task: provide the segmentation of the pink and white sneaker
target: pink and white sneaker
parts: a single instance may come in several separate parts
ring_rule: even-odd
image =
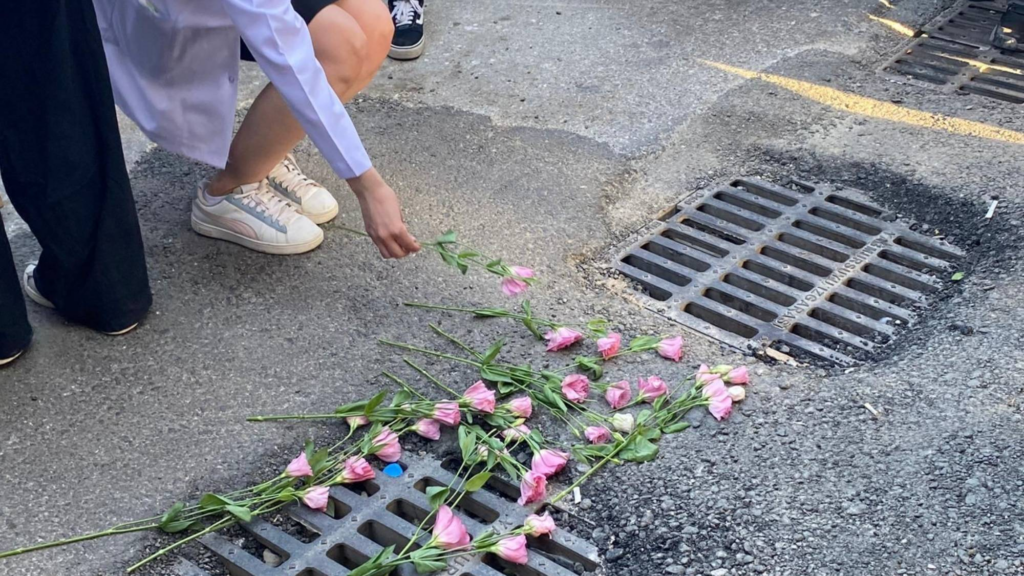
[[[192,206],[191,224],[193,229],[201,235],[228,241],[262,253],[283,255],[304,253],[313,250],[323,242],[324,236],[323,231],[307,217],[298,213],[294,207],[271,191],[265,181],[241,186],[224,196],[216,197],[208,195],[205,190],[205,183],[199,187]]]

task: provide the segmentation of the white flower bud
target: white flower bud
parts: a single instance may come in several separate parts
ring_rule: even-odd
[[[734,402],[739,402],[745,399],[746,392],[744,386],[732,386],[727,389],[728,394]]]
[[[611,418],[611,423],[614,429],[622,433],[629,433],[633,431],[634,427],[634,418],[631,414],[625,413],[616,413]]]

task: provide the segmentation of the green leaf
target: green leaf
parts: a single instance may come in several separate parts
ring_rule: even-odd
[[[539,340],[543,340],[543,335],[532,320],[527,318],[520,320],[524,326],[529,331]]]
[[[390,404],[393,407],[398,407],[408,402],[412,399],[412,394],[407,390],[403,388],[396,393],[392,400]]]
[[[447,498],[450,490],[446,487],[433,486],[426,489],[426,493],[429,502],[432,508],[437,509],[444,503]]]
[[[554,411],[564,415],[568,410],[566,405],[560,396],[554,392],[551,388],[545,386],[544,391],[545,404]]]
[[[481,363],[486,364],[492,363],[497,357],[505,343],[505,339],[499,339],[490,346],[485,353]]]
[[[639,462],[647,462],[656,458],[659,450],[657,445],[652,443],[642,436],[635,436],[619,454],[620,458],[626,461]]]
[[[444,263],[454,268],[458,269],[461,261],[454,255],[449,252],[443,250],[439,250],[439,254]]]
[[[690,427],[690,422],[679,422],[663,428],[663,433],[667,434],[671,434],[680,432]]]
[[[589,321],[586,326],[588,330],[602,337],[607,335],[608,320],[598,318]]]
[[[354,416],[363,414],[367,402],[364,400],[339,406],[334,410],[335,414],[346,416]]]
[[[476,317],[497,317],[501,318],[510,316],[509,311],[501,308],[481,308],[479,309],[474,309],[472,314]]]
[[[965,273],[961,271],[957,271],[951,276],[951,280],[954,281],[958,281],[962,280],[965,276]]]
[[[527,317],[532,317],[532,308],[531,304],[529,300],[524,300],[521,305],[522,309],[524,313]]]
[[[645,409],[638,414],[634,423],[638,426],[644,423],[652,414],[651,410]]]
[[[234,502],[228,499],[213,493],[207,493],[202,496],[199,502],[200,509],[209,510],[215,510],[223,508],[230,505],[234,505]]]
[[[475,492],[481,489],[491,477],[491,473],[485,471],[477,474],[468,480],[465,484],[463,488],[466,492]]]
[[[583,370],[591,372],[595,380],[600,379],[603,375],[603,367],[597,358],[584,356],[577,356],[575,360],[576,365]]]
[[[409,557],[418,573],[421,574],[428,574],[443,571],[447,566],[443,550],[439,548],[430,547],[428,548],[421,548],[410,554]]]
[[[499,394],[503,396],[511,393],[518,389],[518,388],[514,383],[500,382],[497,385]]]
[[[382,391],[373,397],[368,401],[364,410],[364,414],[368,415],[372,414],[373,410],[383,402],[387,394],[387,391]]]
[[[507,370],[486,364],[484,364],[480,370],[481,378],[482,378],[491,382],[503,382],[512,383],[514,382]]]
[[[476,446],[476,438],[465,426],[460,426],[458,429],[459,444],[461,451],[462,461],[468,462]]]
[[[307,457],[310,466],[313,470],[315,475],[317,475],[329,466],[328,460],[329,456],[329,452],[328,448],[322,448],[311,455]]]
[[[630,341],[629,346],[630,351],[638,351],[654,349],[661,340],[661,338],[657,336],[641,336]]]
[[[225,506],[225,510],[240,520],[244,522],[249,522],[252,518],[252,514],[250,510],[246,507],[234,505]]]
[[[181,512],[184,508],[184,503],[178,502],[170,507],[161,518],[160,525],[161,529],[166,525],[176,521]]]
[[[659,411],[668,399],[668,395],[663,395],[656,398],[653,404],[653,408],[656,412]]]
[[[179,520],[177,521],[173,521],[166,524],[161,524],[160,527],[163,532],[170,534],[176,533],[191,529],[196,529],[202,526],[201,522],[184,520]]]
[[[435,240],[435,243],[444,245],[445,244],[451,244],[457,242],[457,233],[453,230],[449,230]]]

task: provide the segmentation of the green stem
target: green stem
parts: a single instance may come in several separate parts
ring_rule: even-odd
[[[462,396],[443,383],[423,368],[406,358],[402,358],[404,362],[441,389],[452,395],[457,400]]]
[[[383,370],[382,375],[383,375],[399,385],[405,390],[418,397],[424,401],[431,402],[433,401],[421,394],[404,381],[397,376]]]
[[[615,457],[634,437],[639,432],[635,429],[631,434],[624,439],[618,446],[603,459],[592,467],[582,476],[570,486],[557,495],[548,502],[551,504],[555,504],[565,497],[584,482],[594,473]]]
[[[87,541],[112,535],[125,534],[158,528],[160,524],[147,524],[145,525],[129,528],[112,528],[102,531],[78,536],[66,539],[44,543],[36,545],[7,551],[0,553],[0,559],[14,556],[22,554],[75,543]]]
[[[422,348],[407,344],[380,338],[379,342],[386,345],[417,352],[428,355],[447,359],[481,368],[481,364],[468,359],[427,349]]]
[[[435,324],[431,323],[427,325],[434,331],[454,343],[465,351],[471,354],[479,360],[483,360],[484,356],[476,351],[472,348],[458,339],[454,336],[447,333]]]
[[[208,527],[194,534],[180,540],[171,545],[160,550],[128,568],[126,572],[131,573],[148,563],[160,557],[165,555],[171,551],[180,547],[185,544],[209,533],[231,525],[237,520],[232,517],[222,519]]]
[[[277,421],[288,420],[309,420],[335,418],[343,418],[346,416],[342,416],[335,413],[329,414],[308,414],[286,415],[258,416],[252,416],[247,418],[246,421],[257,422]]]

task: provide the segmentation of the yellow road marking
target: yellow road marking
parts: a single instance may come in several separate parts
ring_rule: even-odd
[[[879,0],[880,3],[884,6],[890,9],[894,8],[894,6],[887,0]]]
[[[857,95],[813,83],[767,73],[762,73],[711,61],[700,60],[703,64],[749,79],[757,79],[773,84],[807,99],[820,103],[840,111],[899,123],[924,128],[943,131],[951,134],[981,138],[1016,144],[1024,144],[1024,133],[1014,131],[978,122],[906,108],[891,103]]]
[[[899,33],[912,38],[917,32],[913,29],[901,23],[884,18],[879,17],[871,14],[867,14],[867,17],[872,20],[880,23]]]

